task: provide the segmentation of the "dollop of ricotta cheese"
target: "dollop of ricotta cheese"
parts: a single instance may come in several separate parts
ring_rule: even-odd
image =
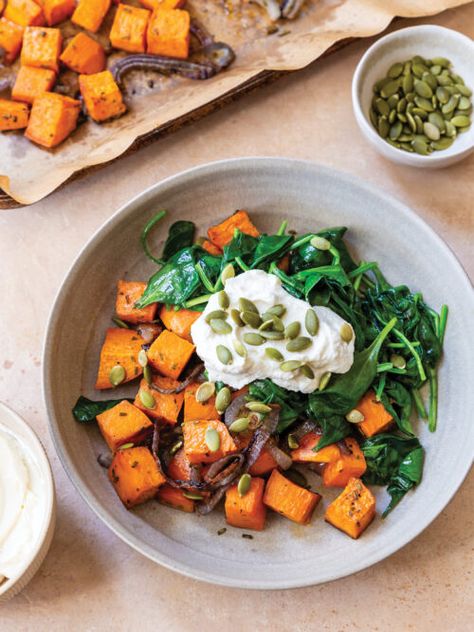
[[[217,293],[211,297],[203,313],[192,325],[191,334],[198,356],[203,360],[211,381],[222,381],[233,388],[238,389],[257,379],[269,378],[278,385],[288,390],[309,393],[317,389],[324,373],[346,373],[353,364],[354,348],[354,332],[349,342],[343,341],[340,331],[346,321],[327,307],[319,306],[313,307],[305,301],[291,296],[283,287],[279,278],[262,270],[250,270],[226,281],[225,288],[230,304],[226,311],[228,315],[226,322],[232,326],[232,331],[224,334],[216,333],[205,320],[210,312],[222,309],[219,305]],[[239,309],[239,298],[251,300],[262,315],[275,305],[283,305],[286,311],[281,317],[284,325],[298,321],[301,327],[300,336],[311,337],[311,344],[303,351],[291,352],[286,349],[289,339],[270,340],[258,346],[248,345],[244,339],[244,335],[257,330],[247,325],[239,328],[230,317],[231,309]],[[305,317],[308,309],[314,309],[319,319],[319,330],[315,336],[310,336],[305,329]],[[296,360],[308,365],[314,374],[312,379],[299,370],[289,371],[282,370],[281,363],[288,360]],[[219,359],[216,352],[217,345],[224,345],[232,354],[232,362],[225,366]],[[285,359],[278,361],[271,358],[264,351],[269,347],[277,349]],[[235,350],[235,340],[246,346],[246,356],[242,357]]]
[[[42,475],[33,457],[19,439],[0,423],[0,582],[5,578],[12,578],[21,572],[37,542],[44,517],[44,502],[42,502]]]

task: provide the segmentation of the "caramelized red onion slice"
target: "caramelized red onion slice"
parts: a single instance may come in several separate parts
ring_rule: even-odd
[[[175,387],[171,388],[165,388],[161,387],[155,383],[150,384],[150,388],[162,394],[176,394],[181,392],[190,384],[195,381],[202,371],[204,366],[204,363],[200,363],[195,366],[187,377]]]
[[[267,442],[265,448],[268,452],[274,459],[277,463],[280,468],[284,470],[289,469],[292,465],[292,461],[291,457],[278,447],[274,441],[270,439]]]
[[[262,450],[265,446],[268,440],[275,432],[278,424],[279,418],[280,407],[276,405],[272,405],[272,411],[264,417],[262,423],[255,431],[246,452],[246,458],[245,469],[249,470],[258,458]]]
[[[143,340],[145,345],[150,345],[158,336],[163,330],[163,327],[157,323],[142,323],[137,326],[136,330]]]
[[[230,404],[227,408],[224,415],[224,423],[228,429],[232,423],[241,416],[239,413],[245,407],[246,401],[246,394],[244,393],[237,396]]]
[[[204,481],[208,483],[214,488],[228,485],[232,483],[239,474],[242,469],[245,459],[244,454],[239,453],[226,456],[211,464],[208,470],[204,476]]]
[[[299,442],[304,436],[310,432],[315,432],[317,428],[317,425],[315,421],[310,419],[307,419],[299,424],[293,429],[291,431],[292,436]]]
[[[225,493],[230,485],[230,482],[228,485],[221,487],[206,499],[198,503],[196,508],[197,512],[201,515],[206,515],[211,512],[217,505],[223,497]]]

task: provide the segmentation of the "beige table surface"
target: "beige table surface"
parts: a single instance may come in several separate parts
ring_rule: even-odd
[[[53,545],[42,568],[24,592],[0,609],[1,632],[30,630],[167,631],[332,631],[462,631],[471,625],[474,600],[473,569],[474,529],[474,476],[469,476],[452,502],[423,534],[392,557],[357,575],[314,588],[276,592],[254,592],[215,587],[182,577],[158,566],[139,555],[110,532],[88,508],[67,477],[53,450],[41,395],[41,346],[51,302],[68,268],[89,236],[121,205],[144,188],[175,172],[209,161],[236,156],[259,155],[286,156],[313,160],[351,173],[373,183],[414,208],[449,244],[473,278],[474,260],[472,255],[474,156],[449,169],[431,172],[398,167],[378,157],[361,136],[353,118],[350,100],[350,83],[355,66],[370,41],[355,43],[333,57],[259,91],[200,123],[71,185],[34,206],[21,210],[0,213],[0,399],[14,407],[38,431],[51,459],[57,487],[58,521]],[[474,4],[434,17],[428,21],[474,35]]]

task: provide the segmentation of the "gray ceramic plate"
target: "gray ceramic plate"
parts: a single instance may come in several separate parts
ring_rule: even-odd
[[[56,448],[68,474],[88,504],[119,537],[152,560],[188,576],[223,585],[250,588],[286,588],[310,585],[346,576],[382,560],[418,535],[444,508],[461,483],[471,464],[474,448],[474,431],[471,421],[474,399],[474,369],[472,342],[474,338],[474,302],[470,283],[450,250],[412,211],[380,192],[344,174],[314,164],[283,159],[262,158],[226,161],[200,167],[168,179],[145,191],[116,213],[90,240],[67,275],[54,306],[48,328],[44,354],[44,394]],[[427,300],[437,309],[445,301],[450,307],[445,357],[440,373],[439,430],[432,436],[421,423],[418,431],[428,452],[423,483],[384,521],[378,518],[357,542],[323,522],[324,507],[336,494],[323,491],[324,501],[317,507],[311,526],[298,526],[273,513],[269,517],[267,529],[250,540],[242,538],[239,530],[230,528],[218,538],[216,531],[226,523],[220,510],[202,519],[152,503],[130,512],[120,504],[95,456],[105,448],[96,428],[82,426],[73,420],[70,410],[79,394],[95,397],[93,385],[101,341],[113,310],[116,279],[147,279],[155,268],[142,254],[138,238],[143,225],[161,207],[170,211],[158,237],[163,241],[170,223],[182,218],[197,222],[200,232],[238,208],[247,208],[262,231],[274,231],[285,217],[291,228],[302,231],[336,225],[350,226],[349,241],[355,252],[366,260],[378,260],[392,283],[408,282],[414,290],[422,290]],[[380,508],[386,504],[384,493],[377,494]]]

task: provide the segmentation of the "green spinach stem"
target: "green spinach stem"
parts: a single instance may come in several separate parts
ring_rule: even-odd
[[[439,326],[439,340],[443,346],[448,317],[449,309],[447,305],[443,304],[440,311]]]
[[[142,231],[140,239],[142,247],[147,257],[160,266],[164,265],[165,262],[161,259],[154,257],[149,248],[148,243],[148,238],[149,234],[153,228],[166,214],[166,210],[160,210],[154,217],[150,219],[144,227]]]
[[[207,290],[212,293],[214,290],[214,286],[208,278],[203,269],[200,263],[199,262],[195,264],[195,268],[201,280],[201,281]]]
[[[418,413],[421,418],[426,419],[428,418],[428,414],[426,410],[424,402],[418,389],[412,389],[411,392],[414,403]]]
[[[438,384],[437,373],[436,369],[429,367],[429,374],[430,396],[429,402],[428,425],[429,430],[433,433],[436,429],[437,425],[438,397]]]
[[[184,307],[186,308],[190,308],[208,302],[212,295],[213,294],[205,294],[207,295],[202,295],[195,298],[189,300],[184,303]]]
[[[288,224],[288,220],[284,220],[281,224],[276,234],[279,236],[283,236],[285,234]]]

